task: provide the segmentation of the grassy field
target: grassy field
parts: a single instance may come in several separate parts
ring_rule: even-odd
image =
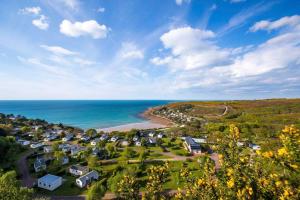
[[[196,137],[200,137],[205,135],[209,137],[210,140],[215,141],[224,131],[228,131],[228,124],[235,124],[240,128],[242,136],[245,140],[257,143],[261,145],[263,149],[269,149],[277,146],[278,133],[285,127],[283,126],[293,124],[300,128],[300,99],[269,99],[267,100],[227,101],[192,102],[184,102],[174,103],[166,106],[163,108],[175,113],[180,112],[188,116],[192,117],[197,120],[186,124],[185,122],[186,128],[174,128],[170,130],[171,133],[175,133],[181,135],[192,135]]]

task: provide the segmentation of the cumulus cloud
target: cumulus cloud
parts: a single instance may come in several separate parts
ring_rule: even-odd
[[[125,42],[124,44],[123,42],[121,49],[119,53],[120,57],[124,59],[142,59],[144,58],[144,54],[142,50],[141,50],[133,43],[129,42]]]
[[[46,50],[54,54],[59,55],[76,55],[79,53],[75,52],[74,52],[59,46],[52,46],[42,45],[39,47],[41,47]]]
[[[86,36],[90,36],[95,39],[106,38],[108,31],[109,31],[107,27],[104,25],[99,24],[97,21],[93,20],[86,21],[82,22],[75,22],[73,23],[68,20],[63,20],[61,24],[60,25],[60,32],[68,36],[73,37]]]
[[[39,7],[27,7],[22,9],[21,10],[20,8],[19,13],[24,14],[30,14],[39,15],[41,11],[41,8]]]
[[[286,26],[293,27],[296,25],[300,24],[300,17],[299,15],[296,15],[292,16],[287,16],[275,21],[271,21],[265,20],[257,22],[253,25],[250,29],[251,32],[255,32],[259,30],[265,30],[270,31],[281,28]]]
[[[167,64],[174,70],[178,70],[183,69],[187,70],[204,67],[212,65],[219,65],[226,61],[228,56],[229,52],[220,48],[213,43],[212,39],[216,36],[213,32],[209,30],[196,29],[189,27],[183,27],[181,28],[173,29],[166,33],[161,36],[161,40],[165,48],[171,50],[172,54],[166,57],[161,57],[163,58],[156,57],[151,60],[153,64]]]
[[[182,5],[184,3],[189,3],[192,1],[190,0],[175,0],[175,3],[178,5]]]
[[[162,35],[161,40],[166,50],[171,49],[171,54],[164,57],[155,57],[150,60],[154,65],[164,65],[171,69],[171,75],[173,83],[170,83],[174,89],[182,89],[215,86],[232,86],[247,82],[255,81],[259,77],[285,69],[298,69],[300,66],[300,22],[295,22],[288,17],[284,17],[274,22],[282,22],[273,26],[271,21],[269,25],[264,27],[278,27],[289,26],[290,28],[280,32],[275,36],[257,46],[251,45],[231,49],[227,48],[222,48],[216,44],[215,34],[208,30],[204,30],[194,29],[190,27],[180,28],[174,29]]]
[[[47,17],[43,15],[40,15],[40,18],[38,19],[33,20],[32,23],[33,25],[42,30],[47,30],[49,28],[49,24],[47,20]]]

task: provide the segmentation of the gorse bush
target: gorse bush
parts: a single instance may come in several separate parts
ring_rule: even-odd
[[[262,152],[258,151],[254,152],[250,152],[238,146],[237,142],[241,139],[239,130],[235,125],[230,125],[230,133],[220,140],[220,145],[218,146],[220,169],[216,170],[213,162],[208,158],[204,160],[201,164],[205,173],[201,178],[193,178],[187,168],[182,171],[183,181],[185,186],[179,190],[174,199],[282,199],[299,199],[299,179],[300,181],[299,166],[300,134],[298,129],[293,126],[286,126],[282,131],[279,137],[281,142],[281,148],[273,151]]]

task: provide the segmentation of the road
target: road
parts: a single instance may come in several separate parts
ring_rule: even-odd
[[[17,162],[17,168],[19,173],[21,177],[21,185],[24,187],[32,188],[36,180],[35,178],[31,177],[28,167],[27,162],[27,157],[31,155],[34,152],[31,150],[29,150],[21,156]]]

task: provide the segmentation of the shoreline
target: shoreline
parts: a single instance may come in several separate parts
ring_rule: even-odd
[[[100,131],[109,132],[118,131],[129,131],[133,129],[149,129],[166,128],[174,126],[174,123],[171,121],[165,118],[160,117],[152,114],[155,109],[157,109],[157,107],[151,107],[144,111],[144,112],[138,115],[146,121],[142,122],[132,123],[121,125],[104,128],[99,128],[95,130]]]

